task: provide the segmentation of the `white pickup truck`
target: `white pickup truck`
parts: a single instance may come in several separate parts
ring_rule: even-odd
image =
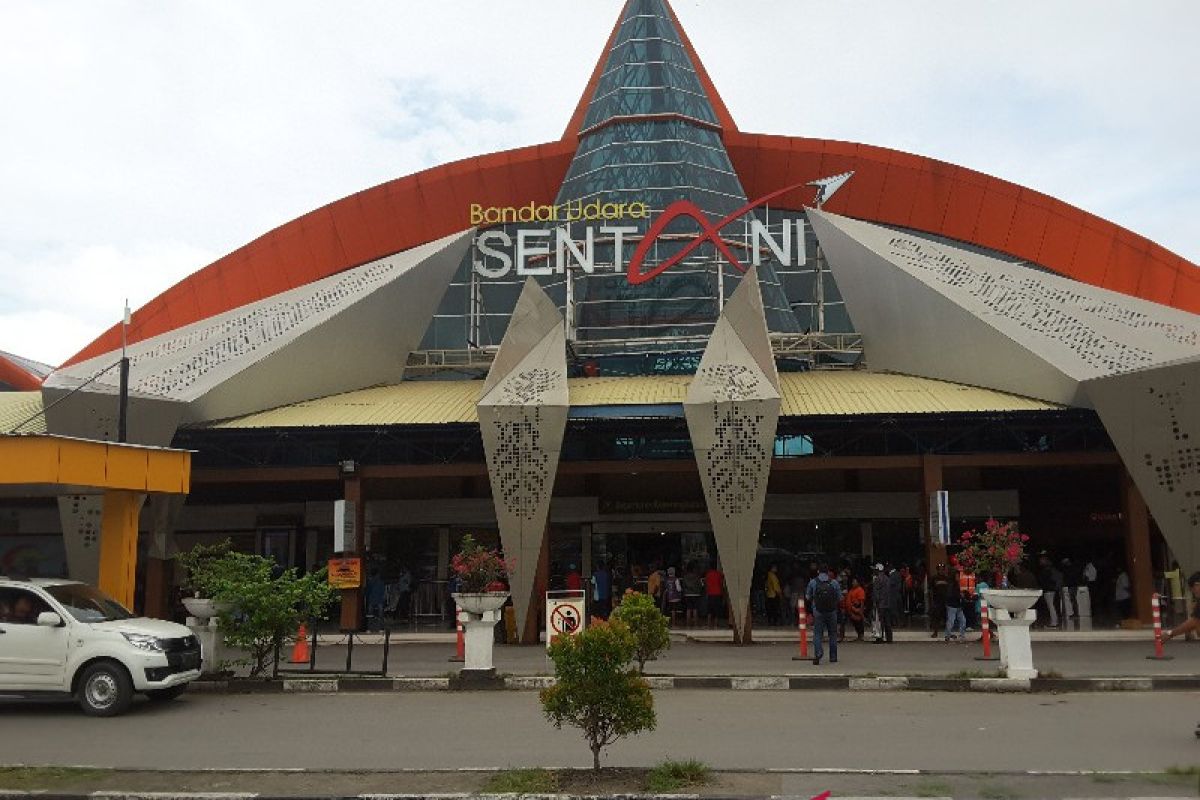
[[[11,579],[0,576],[0,695],[73,694],[85,713],[96,716],[115,716],[129,709],[134,693],[143,693],[153,700],[172,700],[200,675],[201,655],[200,643],[187,627],[172,622],[134,617],[125,607],[92,586],[63,579]]]

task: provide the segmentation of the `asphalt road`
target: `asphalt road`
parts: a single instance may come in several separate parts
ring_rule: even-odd
[[[1200,693],[1016,695],[892,692],[753,692],[678,690],[657,692],[658,729],[610,747],[605,764],[648,767],[666,758],[698,758],[717,768],[841,768],[973,770],[1157,769],[1200,763],[1200,742],[1192,734],[1200,714]],[[86,719],[70,704],[0,700],[0,764],[75,765],[152,769],[255,768],[429,768],[526,766],[587,767],[591,757],[576,730],[556,731],[542,718],[536,692],[443,693],[425,692],[355,695],[187,695],[172,704],[153,706],[140,701],[128,715],[113,719]]]

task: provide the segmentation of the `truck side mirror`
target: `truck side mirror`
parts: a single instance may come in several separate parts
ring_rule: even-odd
[[[59,627],[63,625],[63,621],[60,615],[54,612],[41,612],[38,616],[36,622],[37,626],[52,627]]]

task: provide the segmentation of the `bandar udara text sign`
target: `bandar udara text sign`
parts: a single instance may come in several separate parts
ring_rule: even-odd
[[[502,278],[515,271],[520,276],[561,274],[573,266],[590,275],[596,271],[596,244],[612,244],[613,252],[612,272],[625,271],[630,285],[645,283],[689,256],[705,242],[711,242],[720,254],[740,272],[748,269],[732,251],[731,242],[720,233],[729,224],[770,201],[805,185],[795,184],[759,198],[713,222],[692,200],[676,200],[652,221],[650,207],[644,202],[573,201],[556,205],[531,203],[515,206],[469,205],[469,220],[472,226],[529,224],[538,226],[509,230],[494,228],[479,231],[474,240],[473,270],[483,278]],[[761,219],[750,219],[746,236],[752,265],[759,266],[765,250],[782,266],[802,265],[807,262],[803,219],[786,220],[776,238]],[[647,270],[645,261],[671,222],[688,217],[701,227],[679,250]],[[645,220],[649,223],[644,233],[639,225],[613,224],[628,220]],[[585,222],[579,239],[569,225]],[[635,244],[627,262],[625,256],[629,244]],[[678,241],[680,235],[671,233],[671,240]]]

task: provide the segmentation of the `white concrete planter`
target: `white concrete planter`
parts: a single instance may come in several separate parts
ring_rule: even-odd
[[[1000,666],[1009,679],[1030,679],[1038,677],[1038,672],[1033,665],[1030,632],[1030,626],[1036,619],[1036,612],[1031,608],[1043,594],[1038,589],[987,589],[982,594],[992,612],[992,619],[997,628],[1000,646]]]
[[[209,619],[217,617],[221,613],[230,609],[229,603],[218,602],[212,599],[192,597],[182,599],[183,604],[189,615],[200,620],[200,624]]]
[[[1031,608],[1042,594],[1041,590],[1033,589],[987,589],[982,593],[988,603],[989,608],[1002,608],[1010,614],[1014,615]]]
[[[499,609],[503,606],[509,596],[509,592],[485,592],[481,593],[456,593],[452,595],[460,610],[460,618],[464,631],[464,665],[462,671],[463,677],[490,678],[495,674],[493,663],[494,627],[501,617]]]
[[[230,604],[207,598],[189,597],[182,601],[188,613],[187,626],[200,639],[202,658],[201,671],[205,674],[210,674],[218,670],[223,659],[223,645],[221,632],[218,626],[218,615],[232,608]]]
[[[481,593],[457,593],[451,594],[460,609],[473,614],[481,615],[487,612],[494,611],[503,607],[509,596],[509,592],[483,592]]]

